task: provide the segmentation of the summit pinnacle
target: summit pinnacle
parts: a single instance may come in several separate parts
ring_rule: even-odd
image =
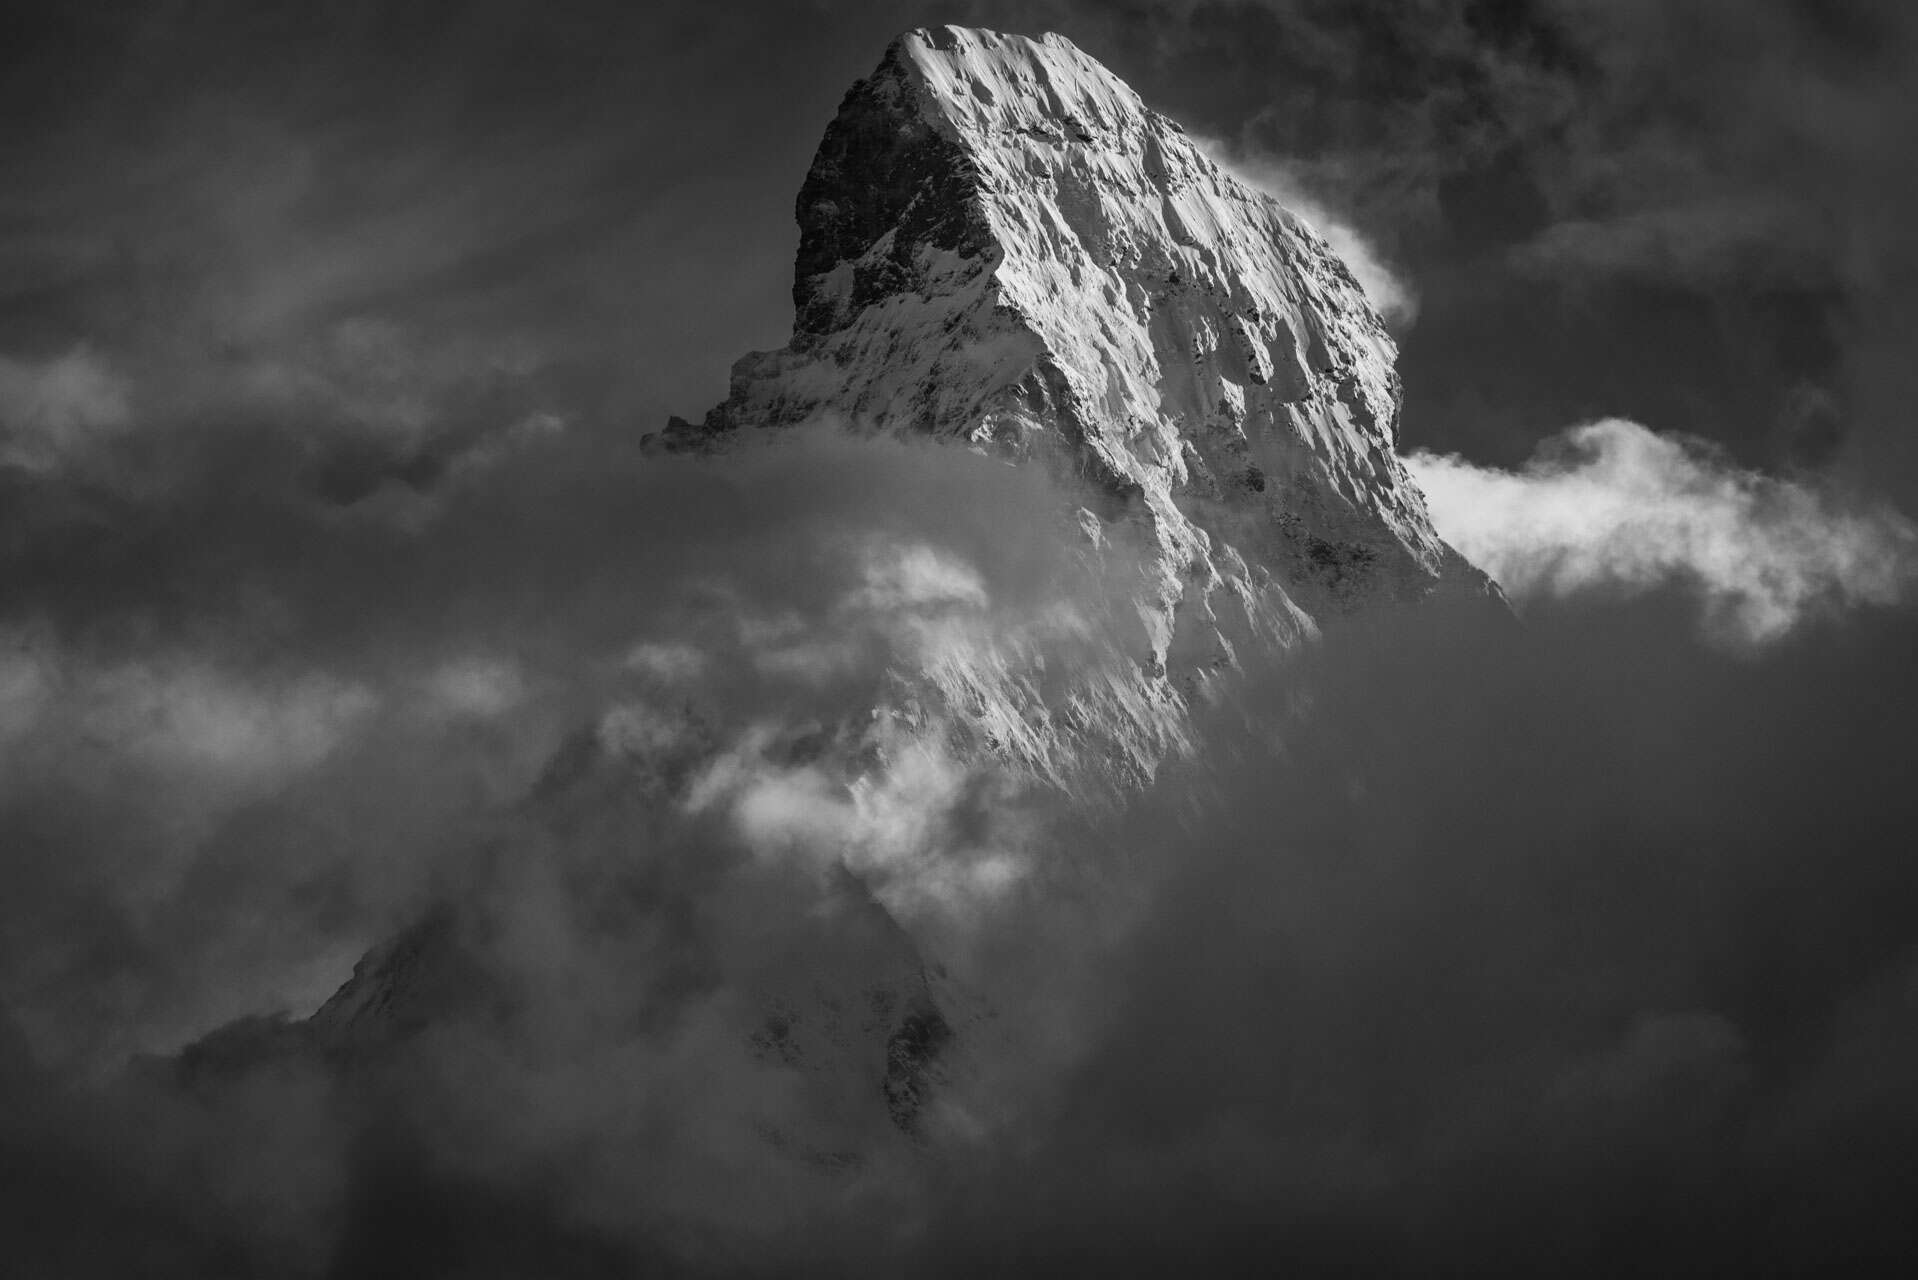
[[[1140,547],[1151,569],[1138,601],[1146,666],[1175,675],[1230,661],[1237,643],[1288,644],[1324,618],[1376,600],[1495,588],[1435,534],[1422,496],[1395,453],[1400,397],[1393,341],[1347,268],[1311,226],[1225,170],[1111,72],[1062,36],[1025,37],[943,26],[896,39],[873,74],[851,87],[826,133],[799,195],[794,336],[783,350],[750,353],[734,364],[729,397],[696,425],[675,418],[657,441],[668,447],[709,447],[739,431],[827,419],[855,428],[953,438],[1082,478],[1096,535]]]

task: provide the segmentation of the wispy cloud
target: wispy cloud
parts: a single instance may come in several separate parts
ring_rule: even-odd
[[[1900,602],[1918,580],[1918,526],[1892,508],[1859,501],[1823,486],[1746,471],[1702,442],[1660,434],[1629,420],[1606,419],[1572,428],[1550,442],[1518,471],[1479,467],[1458,457],[1419,452],[1408,460],[1443,536],[1495,576],[1518,601],[1606,590],[1637,594],[1672,584],[1688,587],[1701,597],[1707,628],[1719,639],[1753,644],[1776,640],[1821,611]]]
[[[34,360],[0,356],[0,464],[38,472],[52,470],[132,423],[129,382],[94,350],[82,344],[55,358]]]

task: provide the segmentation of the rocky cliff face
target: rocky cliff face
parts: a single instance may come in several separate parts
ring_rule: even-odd
[[[946,27],[905,34],[844,100],[799,195],[794,337],[782,351],[749,353],[734,366],[730,396],[697,425],[675,419],[658,439],[666,447],[711,447],[741,432],[825,418],[858,428],[951,437],[1084,478],[1088,536],[1143,551],[1148,572],[1137,594],[1142,664],[1176,679],[1230,662],[1238,646],[1291,643],[1327,617],[1379,599],[1406,600],[1437,590],[1485,591],[1488,583],[1434,533],[1422,497],[1395,454],[1400,395],[1393,342],[1347,269],[1310,227],[1212,162],[1168,119],[1069,41]]]

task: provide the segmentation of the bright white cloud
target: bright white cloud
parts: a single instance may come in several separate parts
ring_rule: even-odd
[[[979,609],[989,603],[985,587],[977,572],[969,565],[933,547],[921,544],[898,547],[875,544],[868,547],[864,572],[864,589],[854,596],[852,603],[863,609],[880,612],[952,606]]]
[[[1894,510],[1851,502],[1818,488],[1741,469],[1702,443],[1656,433],[1629,420],[1607,419],[1569,429],[1516,472],[1474,466],[1458,457],[1418,453],[1407,459],[1442,536],[1499,580],[1513,598],[1564,597],[1596,589],[1639,593],[1670,584],[1688,585],[1702,596],[1707,627],[1719,638],[1758,644],[1779,638],[1815,613],[1864,605],[1888,605],[1902,600],[1918,578],[1918,527]]]

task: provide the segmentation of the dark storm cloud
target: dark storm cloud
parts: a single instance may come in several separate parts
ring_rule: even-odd
[[[993,1165],[1007,1192],[980,1191],[945,1247],[1037,1264],[1046,1257],[1092,1257],[1120,1267],[1302,1265],[1307,1271],[1666,1269],[1888,1259],[1910,1244],[1897,1201],[1912,1117],[1896,1081],[1910,1060],[1897,1009],[1908,1009],[1913,939],[1898,921],[1916,886],[1901,851],[1912,815],[1875,695],[1846,695],[1835,738],[1827,692],[1863,669],[1892,705],[1909,707],[1908,619],[1861,625],[1854,634],[1736,666],[1674,639],[1681,612],[1664,600],[1634,609],[1548,613],[1517,641],[1419,623],[1376,646],[1350,634],[1312,670],[1320,698],[1280,764],[1253,749],[1202,818],[1133,825],[1146,848],[1162,839],[1162,879],[1143,924],[1093,966],[1081,1008],[1099,1009],[1072,1069],[1048,1083],[1043,1154]]]
[[[59,471],[20,478],[30,520],[14,531],[1,686],[7,696],[0,826],[14,857],[3,914],[5,997],[40,1063],[64,1075],[109,1078],[96,1098],[39,1081],[13,1098],[7,1177],[49,1160],[73,1172],[32,1204],[96,1202],[116,1218],[95,1262],[159,1252],[190,1272],[224,1257],[243,1270],[356,1269],[360,1250],[391,1258],[436,1237],[379,1205],[417,1194],[483,1235],[485,1196],[559,1250],[605,1232],[623,1257],[655,1238],[730,1257],[840,1191],[768,1165],[757,1112],[778,1112],[780,1081],[750,1071],[739,1049],[759,1008],[753,980],[842,951],[856,976],[900,962],[904,936],[890,922],[869,942],[843,917],[861,910],[825,872],[843,863],[900,915],[961,918],[1009,872],[993,796],[935,751],[902,754],[885,786],[851,799],[806,763],[805,736],[877,703],[895,653],[1035,637],[1070,664],[1078,624],[1060,616],[1059,574],[1077,564],[1061,499],[1040,474],[962,452],[796,432],[778,445],[708,462],[644,458],[630,440],[545,431],[421,494],[401,487],[344,508],[214,437],[191,456],[205,471],[132,492]],[[156,1063],[113,1078],[127,1052],[173,1048],[241,1015],[317,1005],[364,947],[446,898],[488,922],[484,962],[465,979],[522,1010],[503,1030],[450,1024],[387,1072],[343,1082],[279,1044],[285,1024],[240,1020],[190,1053],[184,1083]],[[696,737],[711,761],[697,806],[680,816],[638,770],[573,777],[583,739],[644,759]],[[83,1240],[9,1226],[67,1270],[89,1260]],[[529,1200],[529,1180],[556,1164],[573,1172]],[[761,1182],[783,1210],[741,1195]],[[208,1174],[175,1191],[182,1167]]]
[[[1686,603],[1656,594],[1629,608],[1544,604],[1524,632],[1399,614],[1274,671],[1251,671],[1207,727],[1216,774],[1176,770],[1122,819],[988,808],[1035,869],[938,930],[944,957],[996,1014],[946,1096],[948,1146],[838,1177],[768,1153],[751,1117],[804,1103],[740,1061],[758,984],[793,962],[897,963],[889,943],[860,936],[808,849],[851,860],[859,833],[794,763],[770,761],[719,810],[662,815],[636,773],[586,781],[544,812],[507,813],[579,722],[650,742],[662,693],[696,698],[709,714],[826,721],[872,703],[861,611],[935,625],[990,598],[998,629],[1057,599],[1060,546],[1041,479],[968,454],[807,438],[709,463],[662,462],[561,433],[431,493],[346,513],[293,487],[270,504],[292,534],[216,541],[168,488],[185,540],[116,518],[144,567],[79,633],[54,623],[55,589],[20,604],[6,688],[35,707],[9,759],[10,882],[8,992],[42,1057],[176,1040],[234,1014],[322,995],[362,943],[449,888],[490,923],[473,981],[510,999],[503,1023],[454,1018],[377,1075],[337,1076],[296,1055],[248,1058],[244,1024],[181,1086],[162,1073],[77,1097],[9,1050],[8,1178],[45,1168],[8,1232],[64,1269],[159,1257],[149,1269],[351,1273],[401,1258],[429,1271],[574,1274],[675,1261],[714,1272],[1079,1265],[1526,1266],[1548,1254],[1566,1269],[1823,1256],[1836,1232],[1862,1260],[1902,1248],[1898,1143],[1911,1136],[1905,1034],[1918,890],[1903,852],[1914,815],[1899,740],[1913,706],[1909,617],[1866,613],[1733,663],[1693,641]],[[208,588],[210,568],[253,562],[281,594],[268,640],[231,646],[203,624],[248,616]],[[81,1206],[106,1229],[90,1255],[58,1226]],[[967,847],[942,832],[925,846],[924,884]],[[962,797],[938,789],[904,797],[915,822]],[[870,536],[926,554],[871,561]],[[1246,722],[1287,725],[1278,751]],[[185,625],[155,605],[192,600]]]
[[[1908,1246],[1909,1014],[1917,885],[1903,852],[1913,813],[1901,759],[1881,751],[1882,729],[1912,706],[1909,619],[1876,619],[1736,665],[1690,643],[1680,602],[1654,600],[1626,610],[1550,612],[1521,633],[1407,620],[1274,673],[1212,731],[1222,772],[1170,777],[1119,824],[1054,816],[1051,875],[978,918],[959,964],[997,1015],[940,1105],[973,1119],[936,1151],[833,1176],[767,1154],[747,1122],[756,1108],[780,1105],[765,1075],[736,1070],[741,996],[768,956],[818,955],[827,938],[776,904],[817,900],[807,877],[749,858],[723,834],[595,806],[564,844],[533,844],[490,898],[510,942],[491,959],[532,1002],[499,1031],[453,1024],[370,1092],[268,1065],[154,1104],[179,1127],[108,1178],[116,1224],[161,1238],[194,1230],[247,1258],[439,1257],[484,1272],[482,1242],[537,1241],[515,1269],[585,1275],[664,1245],[695,1270],[975,1273],[981,1267],[1489,1269],[1809,1265],[1825,1259],[1883,1263]],[[1310,685],[1315,705],[1278,754],[1234,729],[1237,713]],[[196,1156],[216,1172],[203,1201],[152,1200],[173,1161]],[[620,884],[643,866],[670,899],[702,903],[690,933]],[[612,1015],[659,1000],[675,1014],[632,1028]],[[389,1195],[422,1214],[405,1222],[370,1207]],[[1860,674],[1876,686],[1870,699],[1831,693]],[[364,1148],[369,1124],[387,1126],[383,1155]],[[240,1230],[255,1199],[274,1214]]]

